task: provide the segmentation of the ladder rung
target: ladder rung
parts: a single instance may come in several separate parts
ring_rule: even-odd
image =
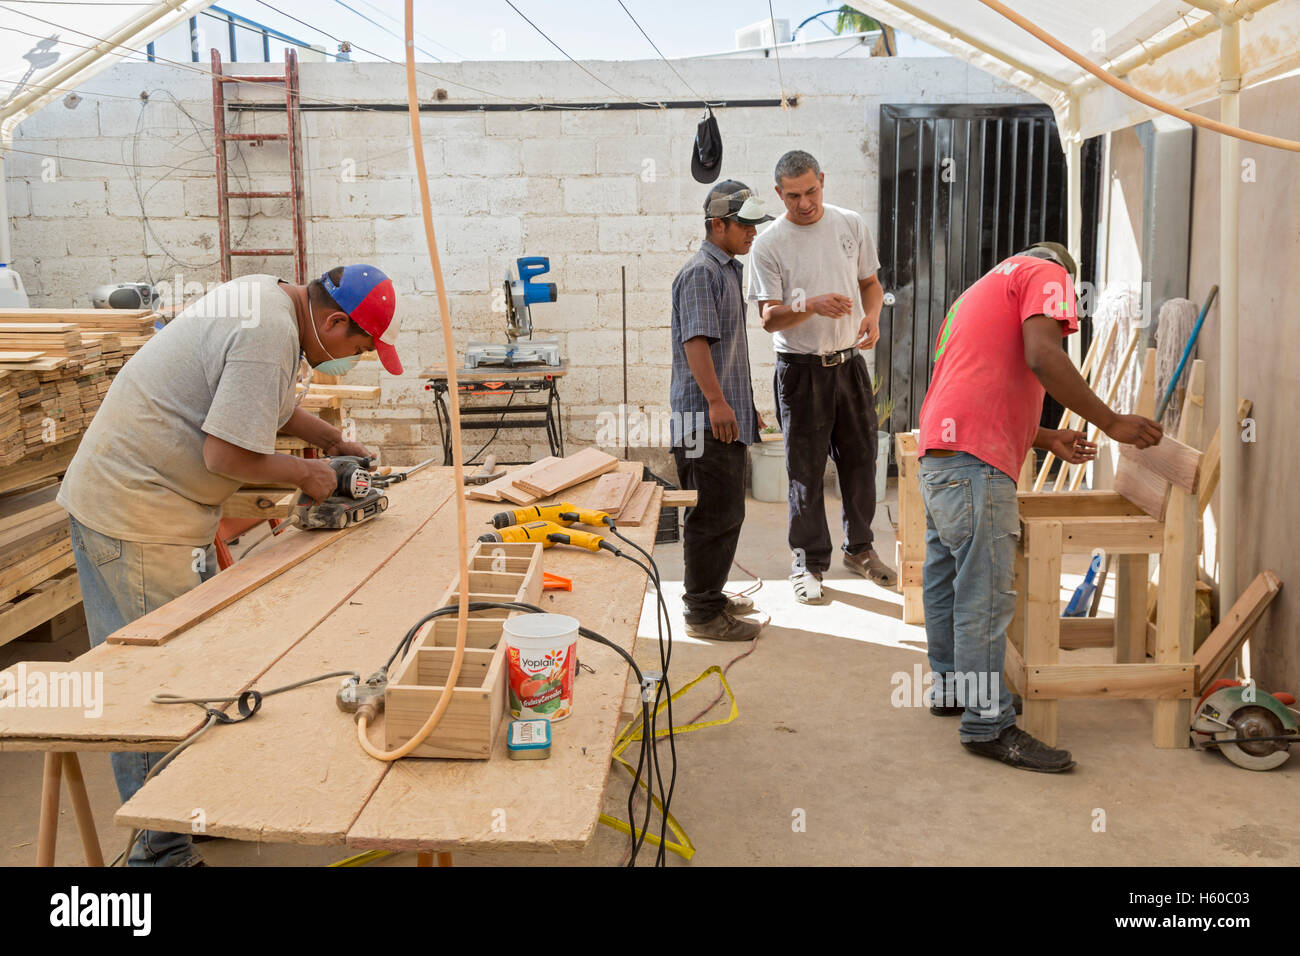
[[[221,134],[218,138],[225,141],[250,141],[273,140],[284,140],[288,138],[288,134],[252,133],[247,134]]]
[[[285,83],[285,77],[281,76],[263,76],[241,75],[221,75],[217,78],[222,82],[244,82],[267,83]]]
[[[291,198],[294,193],[287,191],[280,192],[272,191],[246,191],[244,192],[228,192],[226,197],[231,198],[251,199],[256,198]]]
[[[230,255],[254,256],[292,256],[296,254],[293,249],[230,249]]]

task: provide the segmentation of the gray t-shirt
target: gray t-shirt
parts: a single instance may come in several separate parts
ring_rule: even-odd
[[[861,214],[825,203],[822,217],[812,225],[796,225],[784,216],[778,217],[755,240],[751,248],[748,293],[750,301],[777,301],[790,306],[798,295],[807,300],[830,292],[849,296],[854,302],[852,315],[836,318],[817,314],[796,326],[773,333],[775,351],[823,355],[855,346],[859,329],[864,314],[858,282],[875,274],[880,266],[873,239]]]
[[[298,325],[292,301],[273,276],[252,274],[217,287],[153,336],[120,370],[82,439],[56,500],[82,524],[105,535],[130,541],[205,546],[214,541],[223,503],[242,483],[207,470],[202,454],[206,434],[257,453],[274,453],[276,434],[293,413],[299,353]]]

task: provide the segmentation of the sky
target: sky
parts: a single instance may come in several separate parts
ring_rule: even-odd
[[[563,58],[559,52],[503,0],[446,2],[442,0],[415,0],[417,44],[422,60],[535,60]],[[338,46],[327,34],[352,42],[354,59],[402,59],[402,0],[218,0],[218,6],[332,51]],[[666,57],[677,57],[718,52],[734,48],[734,31],[769,17],[767,0],[621,0]],[[642,59],[655,57],[654,50],[616,0],[512,0],[520,12],[576,59]],[[771,0],[776,19],[789,19],[791,30],[807,16],[838,7],[838,3]],[[827,14],[823,26],[815,22],[804,27],[801,38],[831,37],[835,16]],[[357,46],[379,55],[370,57]]]

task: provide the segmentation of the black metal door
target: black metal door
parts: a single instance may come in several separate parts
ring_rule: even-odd
[[[889,432],[907,431],[918,426],[921,405],[930,380],[935,341],[950,305],[967,287],[1004,258],[1044,238],[1066,243],[1067,209],[1066,164],[1051,109],[1037,105],[885,105],[881,107],[881,133],[879,225],[880,279],[887,294],[875,360],[881,395],[892,402]]]

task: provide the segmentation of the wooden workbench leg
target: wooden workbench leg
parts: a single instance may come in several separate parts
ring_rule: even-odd
[[[1023,660],[1025,644],[1027,601],[1027,561],[1022,544],[1017,544],[1014,567],[1014,586],[1016,593],[1015,610],[1012,620],[1007,629],[1007,644],[1009,651],[1005,656],[1004,675],[1013,693],[1021,694],[1022,700],[1026,694]]]
[[[1044,699],[1036,695],[1033,672],[1036,665],[1058,664],[1060,628],[1060,579],[1062,536],[1062,523],[1051,521],[1029,521],[1024,523],[1026,562],[1027,596],[1025,635],[1025,687],[1022,691],[1023,705],[1023,729],[1050,746],[1056,746],[1058,739],[1058,700]]]
[[[1142,663],[1146,662],[1147,614],[1147,586],[1149,574],[1149,556],[1145,554],[1124,554],[1118,556],[1118,567],[1116,575],[1116,594],[1114,663]]]
[[[436,854],[437,858],[437,865],[440,867],[453,867],[451,852],[439,852]]]
[[[77,754],[70,752],[63,755],[63,767],[66,777],[70,800],[73,806],[78,832],[80,836],[87,865],[93,867],[104,867],[103,855]]]
[[[57,834],[63,753],[51,751],[45,753],[37,849],[37,867],[53,867]]]

